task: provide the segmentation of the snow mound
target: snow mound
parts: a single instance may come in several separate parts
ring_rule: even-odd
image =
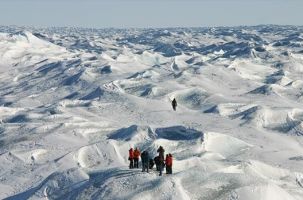
[[[266,184],[264,185],[263,185],[251,187],[250,186],[237,189],[234,194],[235,198],[240,199],[254,200],[259,199],[269,200],[273,198],[279,200],[295,200],[296,198],[292,196],[281,187],[274,185],[270,184]]]
[[[203,105],[207,98],[211,96],[208,92],[200,88],[191,88],[185,90],[176,92],[172,94],[169,95],[172,96],[173,96],[178,99],[178,103],[185,106],[185,107],[196,110],[202,109]]]
[[[228,68],[235,71],[237,73],[243,78],[253,80],[262,80],[263,77],[268,75],[273,72],[274,69],[271,68],[267,66],[259,64],[249,62],[244,60],[245,61],[234,61]]]
[[[116,85],[122,90],[127,93],[137,96],[141,97],[152,96],[153,96],[153,84],[142,82],[144,81],[128,80],[123,80],[119,81],[116,81],[115,84]]]
[[[210,132],[205,134],[205,149],[206,151],[215,152],[220,154],[224,157],[226,158],[235,154],[238,154],[246,150],[251,147],[251,145],[240,140],[226,135],[217,133]]]
[[[81,100],[88,100],[99,99],[103,96],[104,92],[105,91],[101,88],[99,87],[97,88],[91,92],[89,93],[85,96],[80,99]]]
[[[257,94],[266,95],[270,95],[274,94],[275,95],[279,95],[279,92],[284,89],[283,88],[277,85],[272,85],[274,84],[270,85],[264,85],[253,90],[247,93],[250,94]]]
[[[259,109],[261,109],[256,105],[250,104],[232,103],[228,103],[226,104],[220,104],[213,107],[208,110],[204,111],[206,113],[217,113],[221,115],[222,116],[227,116],[231,118],[231,119],[240,118],[243,120],[245,120],[249,119],[249,116],[254,113]]]
[[[67,53],[66,49],[53,44],[47,41],[38,38],[28,31],[11,34],[2,33],[0,36],[1,41],[0,44],[4,51],[0,55],[0,59],[4,61],[7,65],[11,65],[21,63],[28,65],[30,65],[41,61],[48,57],[55,57]]]
[[[53,173],[51,174],[46,178],[38,185],[26,191],[11,197],[7,198],[8,199],[24,199],[33,198],[33,197],[38,199],[45,198],[51,199],[66,198],[72,198],[77,195],[77,190],[88,181],[89,178],[87,174],[81,170],[77,169],[70,169],[66,171],[59,173]]]
[[[106,142],[108,143],[99,143],[83,147],[78,151],[77,156],[75,156],[75,158],[78,164],[83,168],[92,168],[98,166],[102,166],[102,168],[106,168],[109,166],[120,166],[124,164],[124,160],[122,156],[117,151],[117,147],[116,149],[115,145],[110,142]]]
[[[148,138],[154,137],[154,135],[152,131],[149,127],[139,127],[136,125],[132,125],[132,126],[125,128],[120,129],[116,131],[108,136],[109,139],[120,140],[125,141],[136,140],[141,142],[142,141],[147,139]]]
[[[199,131],[193,129],[189,129],[182,126],[175,126],[177,127],[160,128],[156,129],[155,132],[157,137],[169,140],[191,140],[196,139],[202,137],[203,139],[203,133]]]

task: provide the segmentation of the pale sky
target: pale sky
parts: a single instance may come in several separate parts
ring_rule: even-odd
[[[37,27],[64,26],[91,27],[98,28],[114,27],[118,28],[141,27],[193,27],[226,26],[249,25],[269,24],[290,25],[303,25],[303,0],[106,0],[6,0],[0,0],[0,25],[36,26]]]

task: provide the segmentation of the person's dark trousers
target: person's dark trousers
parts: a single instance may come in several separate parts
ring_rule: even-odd
[[[142,162],[142,171],[143,173],[146,169],[147,172],[149,172],[149,165],[148,167],[149,163],[147,162]]]
[[[130,161],[129,169],[130,167],[130,169],[134,168],[134,160],[133,159],[129,159]]]
[[[162,176],[162,173],[164,166],[163,164],[160,164],[159,168],[160,170],[159,176]]]
[[[148,174],[149,170],[149,163],[147,162],[145,162],[145,168]]]
[[[139,168],[139,163],[138,165],[139,159],[140,158],[134,158],[134,168]]]
[[[172,174],[172,166],[166,166],[166,173],[168,174]]]
[[[156,171],[160,171],[160,169],[159,165],[156,165]]]
[[[142,172],[146,171],[145,170],[145,163],[146,162],[142,161]]]
[[[149,165],[149,169],[153,169],[154,163],[150,163]]]

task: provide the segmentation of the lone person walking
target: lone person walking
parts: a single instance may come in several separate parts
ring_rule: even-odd
[[[177,103],[176,99],[174,98],[172,102],[172,106],[174,111],[176,111]]]

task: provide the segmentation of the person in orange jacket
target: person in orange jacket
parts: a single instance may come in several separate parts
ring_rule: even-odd
[[[166,157],[165,161],[166,169],[166,174],[172,174],[172,169],[173,159],[171,154],[167,154]]]
[[[137,148],[135,148],[134,153],[134,168],[139,168],[139,163],[138,165],[139,161],[139,158],[141,154],[139,149]]]
[[[128,159],[130,162],[129,168],[131,169],[134,168],[134,153],[133,148],[130,148],[129,151],[129,158]]]

